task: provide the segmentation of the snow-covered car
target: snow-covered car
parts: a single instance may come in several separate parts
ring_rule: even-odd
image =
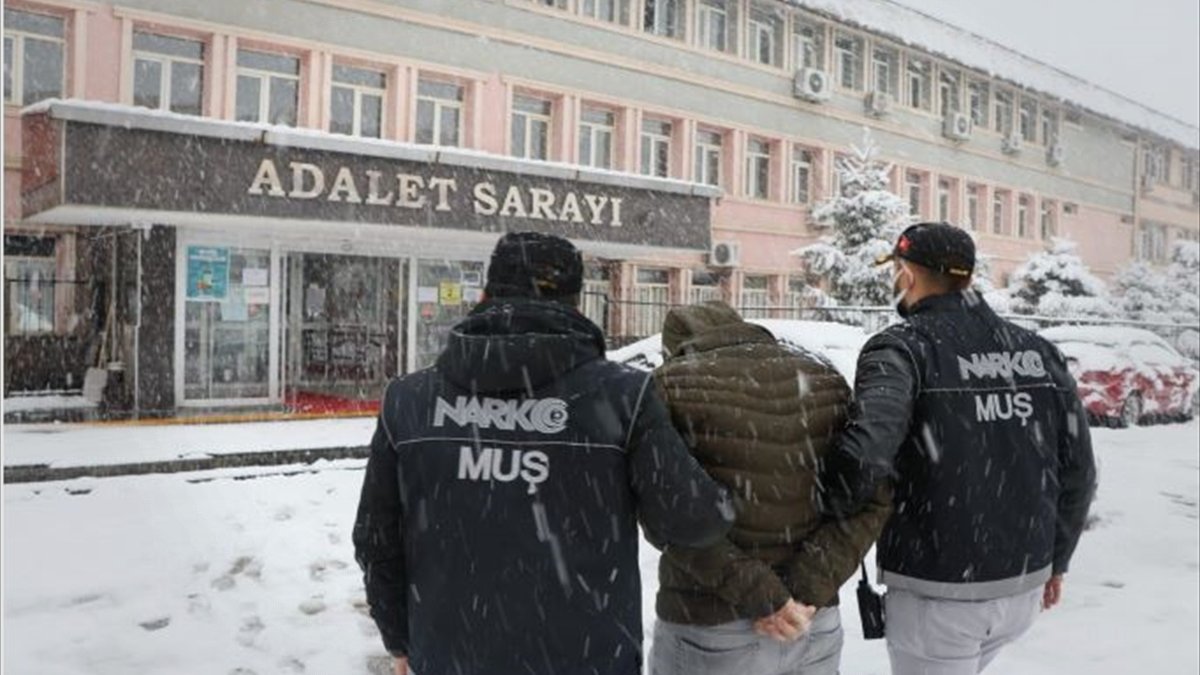
[[[868,336],[861,328],[833,322],[769,319],[747,319],[751,323],[763,326],[783,345],[815,354],[826,359],[852,384],[858,355]],[[663,363],[661,334],[656,334],[626,346],[609,352],[608,359],[643,370],[651,371]]]
[[[1077,382],[1079,393],[1093,423],[1123,428],[1135,424],[1188,420],[1194,416],[1200,372],[1167,342],[1150,331],[1125,327],[1083,326],[1060,326],[1039,332],[1062,351]]]

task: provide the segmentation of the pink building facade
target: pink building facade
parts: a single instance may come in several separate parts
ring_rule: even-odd
[[[300,142],[317,149],[345,136],[429,153],[445,147],[452,162],[505,160],[503,170],[544,177],[585,167],[592,181],[668,195],[709,195],[703,245],[673,243],[671,213],[645,219],[646,237],[635,243],[580,237],[589,261],[585,311],[619,341],[657,332],[668,305],[720,297],[751,314],[794,316],[810,278],[792,251],[824,235],[808,214],[836,188],[835,161],[869,127],[893,169],[893,187],[923,220],[946,220],[973,231],[998,284],[1053,236],[1071,237],[1094,272],[1109,277],[1135,257],[1162,263],[1174,239],[1196,239],[1200,164],[1193,129],[1147,111],[1153,125],[1096,110],[899,39],[882,26],[847,23],[800,2],[745,0],[472,0],[442,3],[323,0],[272,3],[54,0],[8,0],[5,5],[5,274],[11,279],[5,337],[10,354],[59,366],[69,380],[25,373],[9,358],[6,381],[17,389],[78,388],[85,367],[109,360],[153,362],[132,378],[161,393],[132,405],[147,412],[284,403],[311,378],[314,397],[361,399],[389,375],[425,365],[447,324],[463,312],[496,234],[514,223],[497,220],[475,236],[417,228],[397,242],[394,231],[354,225],[291,227],[288,219],[249,222],[218,214],[168,217],[145,207],[39,212],[22,203],[39,160],[21,109],[48,97],[96,102],[87,114],[107,124],[155,125],[135,108],[162,110],[174,125],[182,114],[224,124],[226,136],[255,124],[295,127]],[[188,302],[188,253],[200,246],[250,251],[232,266],[265,271],[269,319],[227,322],[218,311]],[[165,288],[175,296],[159,334],[143,336],[142,301],[112,300],[112,292],[147,265],[128,258],[143,246],[160,247],[175,268]],[[337,370],[335,336],[361,331],[349,353],[383,352],[385,365],[366,373]],[[305,293],[317,287],[332,306],[340,284],[384,308],[370,316],[339,316]],[[220,355],[222,334],[234,335],[255,357]],[[142,341],[165,343],[147,360]],[[151,236],[161,224],[172,233],[161,242]]]

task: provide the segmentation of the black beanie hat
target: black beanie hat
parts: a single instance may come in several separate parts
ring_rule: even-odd
[[[492,254],[487,276],[485,292],[489,298],[524,297],[559,299],[579,294],[582,289],[583,267],[582,256],[576,247],[565,238],[534,232],[510,232],[501,237]]]

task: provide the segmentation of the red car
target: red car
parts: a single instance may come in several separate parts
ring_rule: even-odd
[[[1061,326],[1040,331],[1040,335],[1052,342],[1062,351],[1077,382],[1079,391],[1092,423],[1122,428],[1135,424],[1190,420],[1195,414],[1200,372],[1164,340],[1150,331],[1124,327],[1088,326]]]

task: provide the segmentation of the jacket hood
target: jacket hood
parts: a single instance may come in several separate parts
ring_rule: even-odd
[[[573,307],[554,301],[518,298],[499,298],[481,303],[451,331],[447,345],[436,361],[438,369],[455,386],[481,393],[524,392],[528,395],[586,363],[604,357],[605,347],[602,331]]]
[[[669,356],[676,356],[685,352],[704,351],[730,345],[751,342],[774,342],[773,336],[763,327],[745,322],[733,308],[723,302],[711,301],[702,304],[676,308],[669,311],[665,320],[662,336],[663,348]]]

